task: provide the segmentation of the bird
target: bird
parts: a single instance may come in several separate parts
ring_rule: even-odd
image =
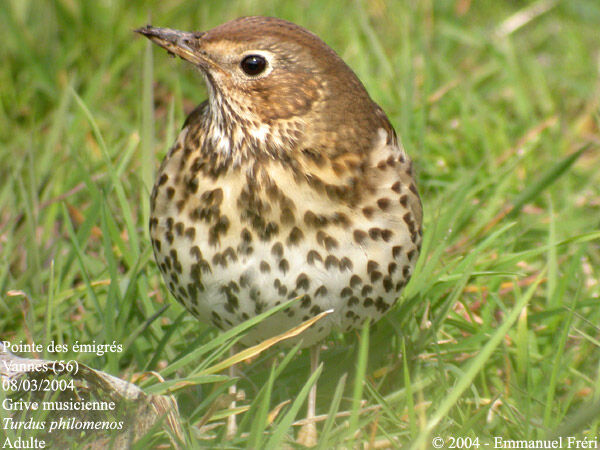
[[[234,19],[207,31],[187,32],[148,25],[134,31],[196,67],[207,85],[208,98],[189,114],[179,134],[159,168],[151,195],[150,236],[157,265],[171,294],[197,318],[224,331],[292,298],[300,299],[250,329],[241,342],[250,346],[283,332],[329,309],[330,313],[300,335],[302,348],[310,347],[312,372],[318,367],[320,342],[334,330],[345,332],[359,327],[367,320],[376,321],[389,311],[412,275],[421,249],[423,212],[412,163],[383,109],[372,100],[362,82],[336,52],[315,34],[294,23],[274,17],[251,16]],[[307,419],[315,417],[316,383],[309,393]],[[317,435],[314,422],[307,434]]]

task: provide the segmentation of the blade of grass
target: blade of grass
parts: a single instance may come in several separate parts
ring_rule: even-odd
[[[276,450],[282,448],[282,442],[289,431],[293,422],[301,407],[305,401],[313,384],[316,383],[323,369],[323,365],[322,362],[310,377],[294,400],[288,411],[286,413],[274,428],[272,435],[265,445],[265,450]]]
[[[323,427],[317,448],[322,449],[331,448],[328,443],[335,420],[335,418],[338,413],[346,382],[347,374],[345,373],[338,382],[328,411],[326,420]]]
[[[537,197],[543,191],[560,179],[579,158],[584,152],[591,148],[592,144],[587,144],[580,149],[569,155],[564,158],[544,171],[538,179],[527,184],[527,186],[521,193],[512,203],[513,205],[511,210],[508,214],[508,218],[513,218],[519,213],[523,206]]]
[[[70,89],[77,103],[84,113],[98,142],[107,167],[107,171],[110,177],[112,186],[116,193],[120,208],[122,212],[122,216],[126,224],[129,238],[131,244],[131,248],[137,259],[140,247],[137,230],[134,223],[134,216],[122,185],[112,162],[105,142],[95,119],[88,107],[74,89]]]
[[[44,345],[44,349],[43,358],[48,359],[48,344],[50,341],[50,332],[52,324],[52,317],[54,297],[54,259],[50,263],[50,275],[49,280],[48,293],[46,303],[46,313],[44,319],[44,336],[46,345]]]
[[[284,340],[298,336],[304,331],[310,327],[319,320],[332,313],[334,310],[327,310],[303,322],[299,325],[283,333],[271,338],[265,340],[258,344],[243,350],[221,362],[203,371],[206,373],[213,373],[218,372],[247,359],[252,358],[269,348]]]
[[[220,334],[208,343],[197,348],[171,364],[160,372],[161,376],[165,377],[186,365],[193,362],[201,360],[203,355],[226,343],[226,342],[247,330],[271,315],[289,306],[300,299],[296,298],[285,302],[248,320],[237,326]]]
[[[251,407],[250,413],[245,416],[240,425],[241,430],[246,427],[247,422],[251,422],[251,437],[253,433],[257,436],[262,435],[269,424],[269,410],[271,398],[272,387],[268,387],[267,385],[263,385]],[[302,343],[298,342],[294,347],[289,350],[281,362],[272,367],[272,371],[274,380],[278,378],[283,371],[298,353]],[[262,448],[262,440],[260,445],[250,445],[249,448]],[[268,389],[270,389],[267,397],[265,391]],[[263,412],[265,414],[264,423],[262,417]],[[258,409],[258,414],[254,411]],[[259,439],[255,436],[254,440]]]
[[[95,305],[97,314],[101,314],[102,310],[101,306],[94,290],[92,287],[91,281],[88,273],[87,266],[84,260],[84,255],[78,241],[68,212],[64,202],[62,202],[63,218],[67,228],[68,234],[74,249],[74,251],[80,267],[81,275],[84,281],[88,295]]]
[[[450,410],[456,403],[460,397],[470,386],[474,379],[485,364],[494,351],[502,341],[508,331],[513,325],[518,318],[522,310],[528,303],[533,296],[545,273],[541,273],[537,280],[517,302],[504,321],[496,330],[487,343],[477,355],[472,360],[462,376],[444,399],[435,412],[430,417],[426,425],[421,431],[410,448],[419,449],[424,445],[431,433],[441,420]]]
[[[244,417],[253,417],[252,425],[248,442],[248,448],[261,448],[263,443],[263,435],[268,423],[267,421],[271,399],[273,385],[276,377],[276,366],[273,365],[270,372],[269,377],[265,386],[261,390],[254,402],[249,412],[250,413]]]
[[[402,341],[402,358],[403,366],[404,382],[406,393],[406,403],[408,412],[409,420],[409,425],[410,433],[412,437],[416,436],[417,432],[417,426],[416,415],[414,405],[413,392],[411,380],[410,375],[410,367],[409,369],[406,353],[406,344],[404,338]]]
[[[556,342],[556,347],[554,350],[554,361],[552,365],[552,371],[547,385],[545,406],[543,420],[544,426],[548,429],[553,429],[556,423],[552,424],[553,415],[554,397],[556,393],[556,388],[559,373],[563,368],[561,361],[571,326],[574,312],[574,308],[570,308],[565,320],[563,318],[564,324],[560,336]],[[574,307],[576,304],[576,298],[574,301]]]
[[[356,372],[353,389],[352,405],[351,414],[349,422],[349,430],[350,436],[354,436],[354,432],[358,430],[358,424],[366,373],[366,369],[368,361],[368,355],[370,331],[370,321],[368,318],[364,323],[361,330],[358,356],[357,361]]]

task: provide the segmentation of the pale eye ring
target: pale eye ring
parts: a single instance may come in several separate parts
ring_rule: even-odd
[[[240,66],[245,73],[250,76],[255,76],[259,75],[264,72],[267,66],[267,61],[262,55],[252,54],[243,58],[241,62],[240,61]]]

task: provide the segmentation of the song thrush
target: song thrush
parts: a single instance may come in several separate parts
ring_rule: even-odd
[[[410,161],[384,112],[369,96],[361,82],[340,57],[317,36],[299,26],[277,18],[245,16],[204,32],[185,32],[149,26],[136,30],[163,48],[196,66],[207,82],[209,98],[189,115],[176,141],[161,165],[151,199],[150,232],[156,260],[170,291],[194,316],[224,330],[289,299],[301,296],[301,300],[251,329],[243,342],[253,344],[291,328],[328,308],[334,311],[301,335],[303,346],[314,346],[334,328],[346,331],[359,326],[368,318],[376,321],[391,308],[408,281],[420,251],[422,210]]]

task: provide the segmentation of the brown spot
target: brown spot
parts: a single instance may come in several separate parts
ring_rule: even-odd
[[[382,283],[386,293],[392,290],[394,286],[392,281],[390,277],[388,276],[387,276],[383,279]]]
[[[409,261],[413,261],[412,260],[416,253],[415,249],[411,249],[408,253],[407,251],[407,256],[409,260]]]
[[[382,239],[386,242],[389,242],[393,234],[393,231],[388,229],[386,229],[381,231],[381,235]]]
[[[310,283],[308,276],[304,273],[302,273],[297,277],[296,282],[296,289],[301,289],[305,290],[305,291],[309,289]]]
[[[277,258],[281,258],[283,255],[283,245],[280,243],[282,242],[277,242],[272,246],[271,251],[272,255],[276,256]]]
[[[408,206],[408,196],[405,194],[404,194],[400,197],[399,201],[401,205],[405,208],[409,207]]]
[[[410,191],[414,193],[414,194],[418,196],[418,192],[415,184],[413,183],[411,183],[409,187]]]
[[[246,272],[239,277],[239,286],[244,289],[249,287],[250,285],[250,278],[248,274]]]
[[[236,282],[234,281],[230,281],[228,284],[229,288],[234,292],[238,293],[240,292],[240,288]]]
[[[403,219],[407,226],[410,233],[413,234],[415,231],[415,226],[413,218],[411,213],[409,212],[407,212],[403,217]]]
[[[171,186],[170,185],[167,189],[167,197],[170,201],[174,196],[175,192],[175,189]]]
[[[327,236],[324,242],[326,250],[330,251],[338,247],[338,241],[334,238],[330,236]]]
[[[304,234],[298,227],[294,227],[291,231],[288,237],[287,241],[287,245],[290,246],[298,245],[302,240],[304,238]]]
[[[217,205],[221,204],[223,199],[223,191],[221,188],[217,188],[213,190],[207,190],[201,195],[200,200],[206,204]]]
[[[377,227],[374,227],[369,229],[368,233],[371,239],[376,240],[380,238],[381,236],[381,229]]]
[[[349,227],[352,223],[350,219],[347,216],[347,215],[341,212],[337,212],[333,214],[332,221],[334,224],[345,228]]]
[[[350,308],[351,307],[358,304],[359,302],[359,300],[357,296],[353,296],[349,298],[347,304]]]
[[[314,295],[315,297],[322,296],[326,296],[328,291],[326,287],[323,285],[322,285],[315,291]]]
[[[381,198],[377,200],[377,204],[379,208],[383,211],[385,211],[389,209],[391,202],[392,201],[388,198]]]
[[[239,302],[238,297],[231,293],[231,292],[228,287],[224,286],[220,289],[226,294],[227,298],[227,302],[224,307],[227,312],[232,313],[238,309],[239,309]]]
[[[161,186],[166,183],[169,177],[168,176],[166,173],[163,173],[160,177],[158,181],[158,186]]]
[[[302,154],[312,161],[313,161],[318,168],[323,167],[325,163],[325,159],[321,153],[317,150],[316,150],[309,148],[304,148],[306,149],[302,149]]]
[[[369,273],[369,274],[375,270],[379,267],[379,265],[376,261],[370,260],[369,260],[367,264],[367,273]]]
[[[219,252],[215,253],[212,259],[212,261],[213,265],[218,266],[222,266],[223,268],[227,267],[227,262],[226,258],[220,253]]]
[[[193,177],[187,182],[186,187],[188,193],[192,194],[197,193],[199,184],[198,179],[197,177]]]
[[[279,197],[279,189],[276,184],[275,184],[269,179],[271,181],[267,188],[266,189],[267,196],[273,201],[277,200]]]
[[[307,295],[303,297],[300,303],[301,308],[306,308],[310,307],[311,304],[311,300],[310,296]]]
[[[288,270],[289,272],[289,263],[286,259],[282,259],[279,263],[279,270],[283,272],[285,274]]]
[[[340,262],[339,262],[338,258],[332,255],[328,255],[326,259],[325,260],[325,268],[329,270],[332,267],[339,267]]]
[[[185,236],[189,239],[193,241],[195,237],[196,229],[193,227],[187,227],[185,231]]]
[[[371,297],[366,297],[363,303],[363,306],[369,308],[367,307],[371,307],[374,303],[373,299]]]
[[[317,259],[319,262],[323,262],[323,260],[321,256],[318,252],[314,250],[310,250],[307,255],[307,262],[312,265],[314,265],[314,263]]]
[[[350,286],[353,288],[355,288],[362,284],[362,279],[356,274],[352,276],[350,280]]]
[[[294,214],[290,208],[286,207],[282,209],[280,216],[280,222],[284,225],[290,225],[294,223],[295,222],[295,218]]]
[[[318,191],[318,192],[322,192],[324,189],[324,184],[322,180],[319,177],[312,174],[308,174],[307,176],[306,174],[306,180],[309,186]]]
[[[262,313],[267,305],[265,302],[260,301],[256,300],[255,309],[254,308],[254,313],[258,315],[258,314]],[[251,293],[252,295],[252,290]]]
[[[367,237],[367,233],[362,230],[358,229],[354,230],[353,235],[355,242],[360,245],[364,244],[365,241]]]
[[[402,273],[404,278],[407,279],[410,277],[410,266],[406,265],[404,267],[403,265]]]
[[[236,262],[238,258],[236,253],[232,247],[230,246],[222,253],[225,258],[230,260],[232,262]]]
[[[322,311],[319,305],[313,305],[313,306],[310,310],[310,311],[313,315],[317,315],[318,314]]]
[[[252,239],[250,234],[248,231],[248,235],[245,236],[250,238],[250,240],[249,241],[244,239],[244,233],[242,230],[242,240],[238,246],[237,245],[237,250],[239,254],[244,255],[249,255],[253,253],[253,246],[251,245],[251,241]]]
[[[220,236],[226,234],[227,231],[230,225],[229,219],[225,216],[220,216],[220,217],[216,224],[209,228],[209,244],[213,245],[213,246],[217,245],[220,241]]]
[[[397,268],[397,264],[395,262],[391,262],[388,266],[388,274],[391,275],[395,272]]]
[[[378,311],[382,313],[386,311],[389,307],[390,305],[385,302],[382,297],[378,297],[375,302],[375,306]]]
[[[371,219],[375,211],[373,207],[364,207],[362,210],[363,214],[367,219]]]
[[[370,277],[372,283],[376,282],[378,280],[382,277],[382,273],[380,271],[374,270],[376,271],[371,272]]]
[[[172,231],[174,223],[174,219],[172,217],[168,217],[166,221],[167,230],[170,231]]]
[[[245,228],[241,231],[240,235],[240,239],[241,238],[243,242],[248,243],[252,242],[252,235],[250,231],[246,228]]]
[[[270,272],[270,266],[267,262],[263,260],[260,264],[260,270],[262,273],[266,273]]]
[[[353,265],[352,261],[348,258],[347,257],[343,257],[340,261],[339,266],[340,271],[348,270],[352,270],[353,266]]]
[[[277,223],[271,221],[271,222],[267,223],[263,230],[261,231],[259,236],[261,240],[266,241],[270,241],[271,237],[277,235],[279,232],[279,227]]]
[[[177,236],[182,236],[184,229],[184,224],[181,222],[177,222],[175,225],[175,232]]]
[[[332,162],[331,166],[335,174],[339,176],[340,175],[342,175],[345,171],[346,170],[344,166],[341,164],[337,162]]]
[[[403,247],[401,246],[394,246],[392,249],[392,254],[394,259],[398,259],[401,255]]]
[[[317,215],[311,211],[307,211],[304,215],[303,221],[309,226],[316,228],[320,228],[326,226],[328,223],[328,218],[323,215]]]
[[[400,181],[396,181],[391,187],[391,188],[394,192],[399,193],[401,192],[401,183]]]
[[[340,295],[342,298],[351,296],[352,294],[352,289],[349,287],[345,287],[340,291]]]

